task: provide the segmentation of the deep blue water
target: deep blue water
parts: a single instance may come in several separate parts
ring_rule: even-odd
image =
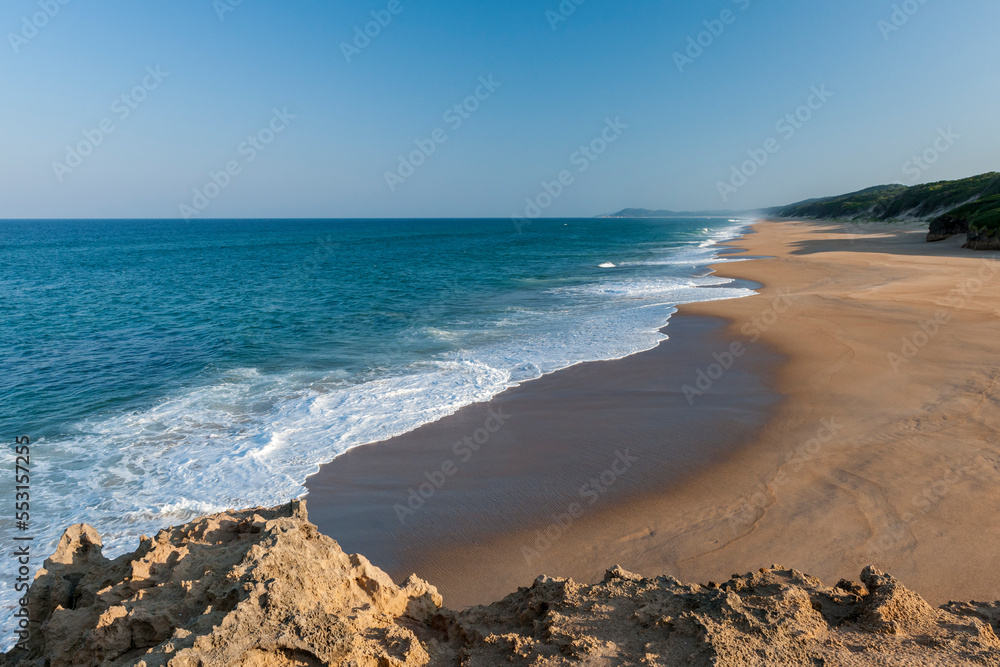
[[[658,332],[679,303],[747,295],[748,291],[697,271],[716,257],[715,242],[736,236],[746,223],[729,220],[540,220],[517,234],[509,220],[322,221],[0,221],[0,435],[12,449],[15,435],[29,435],[33,440],[32,519],[40,550],[46,554],[66,524],[85,520],[100,529],[110,553],[133,547],[137,535],[217,509],[284,502],[302,493],[304,477],[345,449],[400,434],[523,381],[583,361],[621,357],[653,346],[664,337]],[[10,507],[13,482],[0,484],[0,502]],[[4,516],[0,537],[8,545],[12,527]],[[0,603],[11,603],[10,591],[0,588]]]

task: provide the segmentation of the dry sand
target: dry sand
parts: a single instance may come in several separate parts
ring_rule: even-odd
[[[487,602],[542,573],[596,582],[611,563],[648,576],[667,573],[684,580],[723,581],[732,574],[778,562],[830,581],[853,577],[866,563],[891,572],[936,605],[951,599],[1000,599],[1000,453],[996,347],[1000,332],[1000,254],[962,251],[958,240],[926,245],[919,230],[883,226],[859,228],[826,223],[766,222],[734,245],[770,258],[718,266],[720,274],[763,283],[758,297],[685,306],[667,329],[672,338],[656,350],[619,361],[583,365],[516,388],[495,399],[539,407],[523,430],[512,420],[461,470],[404,526],[388,511],[402,488],[417,483],[431,461],[485,416],[470,410],[414,432],[408,441],[362,447],[327,466],[309,482],[313,521],[352,551],[360,551],[397,577],[414,570],[438,586],[450,607]],[[552,508],[569,508],[573,497],[608,453],[627,447],[640,450],[639,461],[565,528],[553,527]],[[720,375],[716,355],[724,362],[734,342],[744,345],[734,366],[712,382],[698,374]],[[699,387],[706,391],[687,402],[683,386]],[[770,409],[772,389],[784,398]],[[719,331],[716,317],[729,321],[726,331]],[[547,527],[554,540],[538,537]]]

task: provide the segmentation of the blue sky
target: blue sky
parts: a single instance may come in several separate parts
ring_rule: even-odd
[[[1000,88],[997,84],[999,4],[992,0],[842,0],[834,2],[727,0],[694,3],[591,0],[539,1],[473,2],[410,0],[341,1],[183,0],[161,3],[114,0],[7,0],[0,11],[0,119],[0,218],[103,217],[274,217],[499,217],[525,213],[533,199],[545,216],[589,216],[631,207],[686,209],[763,207],[890,182],[912,183],[963,177],[1000,168]],[[388,25],[372,24],[347,56],[343,49],[376,17]],[[778,121],[798,111],[801,118],[778,129]],[[916,165],[911,157],[926,153],[934,163]]]

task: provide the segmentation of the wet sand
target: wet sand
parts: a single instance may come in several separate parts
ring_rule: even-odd
[[[588,537],[575,526],[589,515],[669,489],[714,464],[745,443],[760,429],[777,398],[765,382],[777,369],[778,356],[763,347],[743,355],[709,395],[691,405],[681,390],[716,351],[731,345],[723,319],[676,315],[664,330],[670,337],[655,349],[620,360],[579,364],[508,390],[487,403],[469,406],[446,418],[389,441],[357,448],[336,459],[308,481],[310,517],[324,533],[335,537],[345,550],[362,554],[400,580],[414,572],[436,584],[452,607],[490,602],[532,581],[540,572],[565,572],[589,579],[603,573],[604,557],[567,567],[564,548]],[[527,529],[549,530],[551,545],[540,543]],[[469,559],[462,550],[482,544],[496,545]]]
[[[891,572],[935,604],[951,599],[1000,598],[1000,452],[996,345],[1000,337],[1000,264],[997,253],[962,251],[958,239],[927,245],[920,231],[881,226],[861,228],[822,223],[768,222],[734,244],[763,259],[720,265],[719,274],[762,283],[759,297],[685,305],[666,329],[671,338],[654,350],[617,361],[583,364],[529,383],[395,440],[352,450],[309,480],[311,518],[349,551],[359,551],[400,579],[414,571],[439,587],[451,607],[491,601],[543,573],[591,581],[614,563],[646,575],[666,574],[706,582],[778,562],[828,580],[855,578],[868,562]],[[399,521],[395,507],[452,458],[457,468],[421,507]],[[490,409],[511,416],[466,463],[455,456],[455,445],[486,426]]]

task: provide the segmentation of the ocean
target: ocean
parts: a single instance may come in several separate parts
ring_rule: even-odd
[[[8,550],[14,542],[14,450],[16,436],[31,437],[30,524],[17,535],[34,537],[32,568],[38,568],[68,524],[86,522],[97,527],[111,556],[136,548],[138,535],[227,508],[284,503],[303,494],[306,477],[347,449],[399,435],[520,383],[580,362],[618,358],[654,347],[677,304],[747,296],[751,290],[703,270],[708,263],[740,260],[719,255],[717,243],[742,234],[750,221],[726,219],[541,219],[517,232],[510,220],[0,221],[0,435],[7,444],[7,479],[0,481],[0,539]],[[0,578],[0,608],[14,608],[13,563],[8,561]]]

